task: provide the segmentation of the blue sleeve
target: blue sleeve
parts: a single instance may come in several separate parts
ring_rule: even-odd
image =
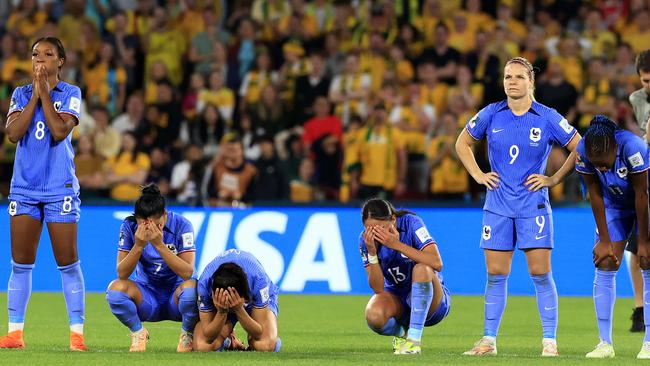
[[[62,105],[58,112],[61,113],[67,113],[73,115],[76,119],[78,124],[80,120],[81,98],[81,94],[80,89],[76,86],[70,85],[66,99],[62,101]]]
[[[124,251],[128,252],[133,248],[134,244],[134,234],[131,227],[131,223],[125,219],[122,224],[120,229],[120,233],[118,245],[118,251]]]
[[[178,253],[190,251],[195,251],[194,235],[194,231],[192,225],[188,220],[183,218],[179,226],[179,234],[181,235],[176,235],[177,243],[175,243]]]
[[[253,293],[251,294],[253,307],[258,308],[264,308],[269,305],[270,293],[270,289],[271,283],[265,273],[259,273],[255,278],[255,283],[252,289]]]
[[[410,216],[410,230],[412,234],[411,236],[413,243],[409,243],[410,245],[419,250],[421,250],[425,247],[431,244],[435,243],[435,241],[428,231],[425,224],[420,217],[416,216]]]
[[[625,163],[630,173],[638,173],[649,169],[650,167],[648,159],[648,146],[641,138],[634,136],[624,144],[622,153],[624,154]]]
[[[566,146],[577,132],[575,128],[561,115],[554,109],[550,108],[547,114],[547,121],[550,129],[553,142],[561,146]]]
[[[595,174],[596,172],[594,167],[587,158],[586,155],[585,147],[584,143],[584,139],[578,143],[576,150],[578,154],[576,162],[575,169],[577,172],[585,174]]]
[[[494,112],[494,104],[490,104],[482,109],[475,115],[470,119],[466,125],[466,129],[470,136],[476,140],[480,140],[484,138],[489,127],[491,123]]]
[[[368,251],[362,234],[360,234],[359,237],[359,247],[360,253],[364,267],[368,266],[370,264],[368,261]]]
[[[200,277],[198,281],[197,289],[198,295],[198,307],[201,312],[212,312],[216,311],[212,299],[211,289],[208,285],[212,274],[206,275],[205,271]]]
[[[11,99],[9,109],[7,116],[8,116],[15,112],[19,112],[23,110],[29,101],[23,91],[24,87],[19,87],[14,90]]]

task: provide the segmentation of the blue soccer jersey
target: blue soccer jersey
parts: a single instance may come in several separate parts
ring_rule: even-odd
[[[412,269],[416,263],[406,256],[398,251],[389,248],[382,245],[377,245],[377,254],[384,278],[384,286],[386,290],[391,290],[398,292],[404,290],[411,291],[411,283]],[[429,233],[423,221],[417,215],[407,214],[396,219],[397,232],[399,232],[400,242],[421,251],[428,245],[435,244],[435,240]],[[368,251],[362,233],[359,237],[360,251],[364,266],[368,266]]]
[[[216,311],[212,298],[212,276],[222,264],[229,263],[233,263],[241,267],[246,274],[250,291],[251,298],[249,302],[245,304],[246,311],[250,314],[253,308],[265,308],[271,305],[270,302],[276,298],[279,290],[269,277],[260,263],[251,253],[234,249],[231,249],[220,254],[207,265],[200,276],[197,284],[199,303],[199,310],[203,312],[211,312]]]
[[[489,159],[491,170],[499,175],[500,182],[496,189],[487,191],[484,210],[512,218],[527,218],[551,213],[548,194],[548,188],[544,187],[536,192],[530,192],[524,184],[530,174],[545,174],[547,160],[553,144],[566,146],[577,132],[562,116],[553,109],[533,101],[531,108],[523,116],[516,116],[509,108],[505,100],[487,106],[477,113],[466,125],[466,129],[470,136],[477,140],[487,138]]]
[[[626,130],[618,129],[615,133],[615,138],[617,145],[617,151],[613,169],[602,172],[595,168],[587,158],[584,140],[580,141],[577,147],[578,157],[575,169],[581,173],[595,175],[601,184],[605,207],[612,210],[635,211],[635,194],[633,186],[628,178],[628,174],[639,173],[649,169],[650,165],[648,155],[649,151],[647,145],[641,138]]]
[[[35,109],[33,118],[25,134],[18,142],[15,156],[13,176],[11,182],[11,193],[35,198],[46,202],[50,199],[55,199],[62,196],[75,196],[79,191],[79,185],[74,166],[74,151],[71,140],[71,133],[61,142],[54,141],[45,120],[43,109],[39,102]],[[49,94],[55,109],[58,113],[66,113],[74,116],[78,124],[80,119],[81,99],[80,89],[76,86],[60,81]],[[32,83],[15,89],[11,99],[8,115],[22,111],[28,103],[32,95]]]
[[[137,265],[133,280],[148,284],[154,287],[167,289],[176,287],[184,280],[179,276],[169,267],[155,248],[151,244],[147,244],[144,249]],[[169,211],[167,211],[167,223],[163,229],[163,242],[173,253],[178,254],[191,251],[195,251],[194,236],[194,231],[191,223],[184,217]],[[123,221],[120,232],[120,236],[118,246],[118,250],[127,252],[131,250],[135,244],[135,233],[138,226],[135,217],[131,216]]]

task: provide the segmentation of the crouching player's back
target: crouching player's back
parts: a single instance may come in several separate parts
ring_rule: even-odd
[[[220,254],[207,265],[198,280],[199,312],[199,321],[194,332],[194,346],[196,351],[211,351],[237,348],[241,346],[232,332],[237,321],[247,333],[248,349],[256,351],[278,352],[281,346],[281,341],[278,335],[277,323],[278,311],[278,288],[271,280],[260,263],[251,253],[232,249]]]

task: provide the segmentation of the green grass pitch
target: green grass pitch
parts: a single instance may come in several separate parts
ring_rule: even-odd
[[[640,348],[643,335],[629,333],[632,300],[628,298],[618,300],[615,311],[614,339],[617,356],[615,360],[586,360],[583,355],[596,345],[598,338],[592,298],[560,298],[560,314],[558,341],[561,356],[557,359],[542,359],[539,355],[541,351],[541,328],[534,297],[510,297],[501,327],[498,345],[499,356],[489,358],[470,358],[460,354],[469,349],[482,333],[483,298],[479,296],[453,296],[451,314],[439,325],[425,329],[423,339],[423,354],[410,356],[396,356],[391,354],[391,338],[375,335],[366,327],[363,312],[368,296],[313,296],[281,295],[279,326],[283,347],[280,354],[268,354],[245,352],[176,354],[175,350],[180,324],[171,322],[145,323],[151,334],[147,352],[143,354],[130,354],[128,331],[110,313],[103,294],[93,293],[87,295],[86,340],[91,351],[86,353],[72,353],[68,351],[68,331],[64,300],[61,293],[34,293],[28,308],[25,332],[26,350],[0,350],[0,365],[140,365],[280,365],[284,366],[325,364],[330,365],[372,365],[381,364],[454,365],[595,364],[620,365],[636,362],[635,357]],[[0,318],[0,332],[6,332],[6,314]],[[5,309],[7,296],[4,292],[0,297],[0,308]]]

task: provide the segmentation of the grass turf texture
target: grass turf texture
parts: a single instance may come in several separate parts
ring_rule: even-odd
[[[91,351],[86,353],[72,353],[68,351],[68,326],[63,296],[59,293],[34,293],[29,304],[25,332],[26,350],[0,350],[0,365],[68,365],[72,364],[95,365],[247,365],[307,365],[320,364],[343,365],[404,364],[500,365],[545,364],[594,364],[621,365],[633,362],[641,346],[643,334],[629,332],[632,299],[619,299],[615,311],[614,336],[616,359],[601,361],[584,359],[585,353],[592,350],[598,341],[592,298],[561,298],[558,336],[560,357],[556,359],[541,359],[541,327],[534,297],[510,297],[501,327],[498,343],[499,356],[488,358],[474,358],[460,355],[472,346],[482,333],[483,298],[479,296],[453,296],[451,314],[439,325],[425,329],[423,337],[423,353],[419,355],[392,356],[391,338],[374,334],[365,325],[363,313],[368,296],[311,296],[281,295],[279,328],[283,344],[281,354],[268,354],[244,352],[178,354],[175,352],[181,323],[168,322],[144,323],[152,335],[145,354],[130,354],[128,350],[130,342],[128,329],[121,325],[110,312],[102,294],[94,293],[87,295],[86,340]],[[6,314],[6,292],[0,298],[2,313]],[[0,318],[2,333],[6,331],[6,315]],[[239,329],[238,335],[243,338],[244,333]]]

